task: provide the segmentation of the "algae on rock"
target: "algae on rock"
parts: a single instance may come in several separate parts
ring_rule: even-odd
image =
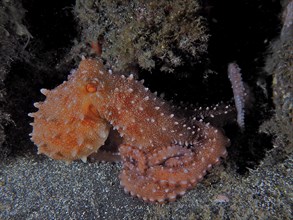
[[[82,41],[88,43],[99,40],[102,44],[103,50],[102,57],[108,62],[117,70],[124,70],[133,65],[137,65],[144,69],[150,70],[158,66],[162,71],[171,72],[177,67],[189,62],[196,62],[207,50],[208,36],[204,18],[200,14],[200,6],[198,1],[192,1],[188,0],[180,1],[176,0],[168,1],[148,1],[144,0],[132,1],[92,0],[77,0],[75,8],[75,12],[82,28]]]
[[[23,9],[22,5],[19,1],[12,0],[0,1],[0,159],[4,158],[10,153],[11,149],[3,145],[4,144],[6,137],[4,129],[8,124],[12,124],[13,122],[6,108],[6,91],[4,83],[7,74],[9,74],[11,63],[16,60],[24,57],[25,53],[24,49],[32,36],[31,35],[23,23],[23,19],[25,14],[25,10]]]
[[[292,84],[293,80],[293,42],[292,38],[293,34],[293,26],[292,19],[293,1],[283,1],[285,10],[283,12],[283,26],[279,38],[274,41],[271,46],[271,54],[266,61],[265,69],[272,77],[272,90],[273,100],[275,107],[275,114],[271,120],[264,123],[261,129],[276,136],[275,145],[279,147],[281,151],[283,151],[284,155],[289,155],[293,150],[292,146],[293,144],[293,131],[292,127],[293,123],[293,88]]]

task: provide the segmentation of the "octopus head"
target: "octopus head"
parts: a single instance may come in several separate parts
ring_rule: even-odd
[[[86,160],[87,156],[96,151],[103,145],[109,134],[110,126],[108,122],[102,118],[93,106],[93,104],[97,98],[97,91],[103,87],[99,79],[95,77],[98,73],[97,65],[97,61],[87,60],[83,60],[76,71],[74,71],[64,83],[52,90],[48,90],[42,89],[41,92],[47,97],[43,102],[39,102],[34,105],[38,108],[38,112],[28,114],[35,119],[32,124],[33,130],[31,139],[38,147],[38,153],[44,154],[54,159],[60,160],[64,160],[68,162],[78,159]]]

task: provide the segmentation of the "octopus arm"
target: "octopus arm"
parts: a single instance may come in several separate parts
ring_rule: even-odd
[[[139,149],[137,149],[134,157],[132,156],[133,152],[133,147],[125,145],[119,149],[124,162],[123,164],[124,168],[120,176],[121,183],[124,187],[126,192],[130,192],[130,194],[151,202],[156,201],[160,203],[175,200],[177,196],[181,196],[185,193],[187,189],[193,188],[204,176],[211,167],[220,163],[220,158],[227,156],[226,146],[229,144],[227,139],[216,129],[210,126],[204,125],[202,137],[197,143],[198,144],[189,148],[176,145],[172,145],[167,147],[163,147],[150,152],[141,157],[142,153]],[[141,167],[142,160],[143,161],[143,173]]]

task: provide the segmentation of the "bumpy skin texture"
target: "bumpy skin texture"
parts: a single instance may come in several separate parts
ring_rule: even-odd
[[[34,117],[33,130],[31,139],[38,147],[38,153],[46,155],[54,159],[63,160],[69,162],[73,160],[80,159],[86,161],[87,156],[96,151],[103,145],[109,134],[110,125],[104,119],[100,118],[96,111],[92,109],[92,103],[95,99],[95,88],[88,84],[89,80],[93,77],[89,74],[84,74],[80,68],[76,72],[69,76],[68,81],[65,82],[51,91],[44,89],[40,90],[46,97],[46,101],[33,104],[40,109],[35,113],[31,113],[28,115]]]
[[[76,73],[71,76],[67,85],[62,89],[69,88],[66,97],[70,97],[75,86],[69,87],[70,83],[83,82],[80,86],[85,89],[84,97],[80,96],[82,105],[78,104],[74,107],[81,107],[90,120],[95,120],[100,124],[96,127],[86,128],[84,134],[89,132],[106,133],[104,125],[111,124],[123,138],[123,142],[119,149],[123,164],[123,170],[120,176],[121,183],[126,191],[146,201],[156,202],[174,201],[178,195],[183,195],[187,189],[194,187],[211,167],[220,162],[220,157],[226,157],[226,147],[229,143],[228,139],[217,129],[207,124],[193,120],[189,120],[174,113],[171,107],[153,94],[131,75],[127,78],[122,75],[117,75],[103,69],[102,64],[95,60],[88,59],[82,61]],[[52,115],[59,119],[70,115],[67,109],[64,115],[61,109]],[[34,120],[34,133],[40,132],[40,121]],[[39,145],[39,141],[48,142],[43,134],[38,140],[33,136],[33,140]],[[76,116],[71,120],[77,128],[81,120]],[[78,109],[71,109],[73,115],[77,114]],[[53,98],[46,101],[55,104]],[[70,105],[70,99],[65,106]],[[56,105],[52,106],[56,111]],[[70,123],[68,129],[72,129]],[[81,144],[81,148],[85,147]]]
[[[146,201],[162,203],[168,201],[174,201],[177,197],[185,194],[186,190],[196,186],[197,183],[202,180],[207,171],[220,162],[220,157],[225,157],[227,153],[225,147],[228,142],[222,136],[222,134],[213,128],[204,126],[202,133],[198,139],[198,143],[190,146],[189,148],[178,145],[171,145],[167,147],[160,147],[147,152],[138,149],[134,149],[127,145],[123,145],[119,148],[124,160],[124,169],[120,175],[121,183],[125,188],[126,193],[128,190],[132,195],[137,196]]]

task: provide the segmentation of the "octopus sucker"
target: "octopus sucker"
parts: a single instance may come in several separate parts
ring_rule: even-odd
[[[147,168],[147,159],[145,153],[139,149],[134,147],[122,144],[119,148],[119,150],[120,154],[127,155],[127,157],[122,157],[125,166],[128,166],[128,169],[137,169],[140,173],[144,173]]]
[[[123,170],[121,174],[119,176],[121,185],[127,190],[124,191],[128,192],[133,196],[135,196],[144,200],[144,201],[151,202],[155,202],[162,203],[170,201],[174,201],[178,196],[181,196],[185,194],[186,190],[186,188],[178,186],[172,185],[160,185],[159,183],[155,182],[150,178],[146,177],[141,177],[137,178],[137,175],[129,170]],[[130,188],[125,186],[128,186],[131,185],[133,186]]]
[[[188,156],[189,158],[193,156],[193,152],[186,148],[182,148],[184,147],[174,145],[174,146],[163,147],[162,149],[156,149],[151,152],[149,157],[148,164],[149,166],[153,166],[158,165],[162,163],[168,163],[168,160],[166,159],[172,160],[170,159],[175,159],[182,162],[183,164],[187,164],[188,158],[187,160]],[[180,160],[180,156],[181,158],[183,157],[187,159],[184,160]],[[174,164],[171,166],[176,166],[174,161]]]
[[[112,132],[116,132],[115,138],[122,161],[123,167],[119,178],[125,191],[145,201],[162,203],[175,200],[197,184],[212,167],[220,163],[220,158],[225,157],[227,153],[226,148],[230,143],[220,130],[202,121],[197,121],[195,117],[186,117],[175,108],[170,105],[135,79],[133,75],[126,77],[105,69],[99,60],[83,58],[77,70],[73,71],[67,80],[53,90],[42,89],[41,91],[46,97],[45,101],[35,103],[38,111],[28,115],[34,118],[33,129],[31,140],[39,147],[38,152],[58,160],[63,160],[67,162],[78,159],[86,162],[89,155],[98,151],[107,139],[113,138]]]

